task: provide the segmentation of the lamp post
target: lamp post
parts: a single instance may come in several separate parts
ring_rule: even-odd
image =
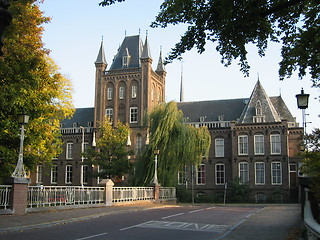
[[[155,161],[154,159],[155,164],[154,173],[154,177],[152,183],[156,185],[160,184],[158,183],[157,170],[158,160],[159,150],[155,150],[154,152],[155,156]]]
[[[81,126],[80,127],[80,128],[82,132],[82,136],[81,151],[81,168],[80,179],[80,183],[83,188],[83,179],[84,181],[83,174],[83,169],[84,165],[83,167],[84,158],[83,153],[84,155],[84,134],[85,128]]]
[[[11,177],[18,178],[26,178],[26,173],[24,168],[23,159],[23,148],[24,138],[24,134],[25,128],[24,130],[24,125],[28,124],[29,118],[29,117],[26,113],[22,113],[18,115],[18,122],[21,126],[20,139],[20,144],[19,155],[17,165],[14,171],[11,176]]]
[[[305,109],[308,108],[308,100],[310,95],[309,94],[305,94],[303,88],[301,89],[301,93],[296,95],[298,108],[302,110],[302,120],[303,124],[304,134],[305,136],[306,130],[306,118]]]

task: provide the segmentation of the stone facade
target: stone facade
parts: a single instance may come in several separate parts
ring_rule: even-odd
[[[269,97],[258,80],[249,98],[218,100],[195,102],[178,102],[178,107],[184,114],[185,123],[196,127],[207,126],[211,135],[211,145],[208,159],[204,159],[199,167],[188,166],[179,173],[177,178],[180,186],[191,190],[192,184],[196,196],[209,196],[215,199],[222,199],[226,188],[228,192],[230,184],[235,178],[239,178],[242,184],[246,184],[251,188],[249,200],[257,202],[274,201],[272,202],[297,201],[298,197],[298,168],[300,159],[298,155],[303,134],[303,128],[299,127],[280,96],[276,97]],[[39,165],[36,172],[31,175],[32,184],[55,185],[82,185],[95,186],[99,184],[100,179],[90,177],[90,172],[99,171],[97,166],[86,165],[81,153],[87,146],[94,146],[98,134],[96,130],[100,122],[104,120],[106,116],[110,118],[115,126],[118,120],[129,124],[132,132],[129,138],[132,150],[136,151],[148,142],[147,126],[144,122],[144,116],[165,99],[165,81],[166,73],[160,54],[156,71],[152,70],[152,61],[147,37],[144,44],[139,36],[130,36],[125,38],[108,70],[102,42],[96,62],[95,103],[94,108],[77,108],[73,118],[61,122],[61,128],[63,144],[63,153],[53,160],[53,165],[49,167]],[[116,185],[126,183],[126,176],[115,180]]]

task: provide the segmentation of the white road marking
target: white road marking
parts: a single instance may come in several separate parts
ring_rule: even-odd
[[[101,234],[92,235],[87,237],[75,239],[78,240],[82,240],[89,239],[101,236],[106,235],[109,233],[99,233]]]
[[[189,213],[194,213],[199,212],[204,210],[206,209],[197,209],[199,210],[194,210],[187,213],[191,214]]]
[[[164,217],[161,219],[166,219],[178,216],[185,214],[183,213],[180,213],[176,214]]]
[[[120,231],[123,231],[128,230],[133,228],[138,227],[142,225],[147,224],[153,221],[149,221],[147,222],[135,225],[120,229]]]

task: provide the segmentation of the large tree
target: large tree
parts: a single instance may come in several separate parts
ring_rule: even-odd
[[[176,186],[178,178],[178,171],[183,170],[185,166],[196,165],[200,164],[203,158],[208,155],[211,139],[208,129],[205,127],[196,128],[184,123],[182,111],[177,109],[177,104],[174,102],[159,104],[151,113],[149,117],[150,144],[142,151],[136,166],[135,176],[137,185],[146,185],[150,184],[154,176],[155,162],[155,151],[159,149],[158,164],[158,175],[159,183],[164,186]]]
[[[120,177],[128,173],[131,167],[130,159],[127,157],[130,155],[130,151],[128,151],[127,140],[130,133],[130,129],[128,125],[124,124],[119,121],[116,127],[113,127],[111,122],[109,120],[105,120],[100,126],[98,131],[99,135],[96,148],[89,148],[85,154],[85,156],[88,160],[88,163],[99,166],[99,172],[94,175],[102,178],[111,178]]]
[[[0,170],[0,182],[12,173],[16,164],[18,158],[19,140],[19,126],[17,120],[17,115],[23,111],[30,115],[30,120],[26,130],[26,135],[24,151],[24,162],[28,170],[32,170],[37,163],[50,162],[61,150],[61,143],[59,127],[60,120],[70,116],[73,112],[73,108],[71,94],[71,85],[70,81],[60,74],[58,68],[48,55],[49,51],[45,49],[41,39],[43,30],[43,24],[48,22],[49,18],[44,17],[39,9],[37,1],[33,0],[17,0],[11,2],[10,11],[12,15],[13,19],[10,25],[5,31],[3,40],[4,44],[3,49],[4,55],[0,60]]]
[[[304,77],[308,71],[315,86],[319,87],[320,82],[320,5],[318,0],[244,0],[240,1],[234,0],[164,0],[160,8],[160,12],[151,26],[164,28],[171,24],[186,24],[188,29],[175,46],[167,58],[168,62],[181,56],[185,52],[196,47],[201,54],[205,49],[205,44],[209,41],[217,43],[216,49],[222,56],[222,63],[226,65],[230,65],[232,60],[238,59],[241,71],[247,76],[249,72],[249,65],[247,59],[247,45],[251,43],[257,46],[258,52],[260,56],[264,56],[269,41],[280,42],[282,45],[281,53],[282,57],[280,64],[279,73],[280,79],[291,76],[295,70],[298,70],[299,77]],[[122,2],[125,0],[104,0],[99,4],[102,6],[110,5],[116,2]]]

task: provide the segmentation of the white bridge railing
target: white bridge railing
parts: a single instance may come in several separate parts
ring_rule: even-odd
[[[105,203],[104,197],[105,187],[92,187],[70,186],[30,186],[28,192],[28,207],[31,208],[39,207],[56,206],[68,205],[91,204]]]
[[[310,202],[308,198],[308,194],[309,190],[307,189],[306,188],[305,196],[304,215],[304,223],[307,230],[307,239],[310,240],[315,240],[320,239],[320,226],[316,220],[314,218],[312,213],[311,208]]]
[[[149,200],[153,200],[154,198],[154,188],[152,187],[113,187],[113,202],[123,202],[136,201]]]
[[[162,200],[167,200],[176,199],[176,188],[174,187],[160,187],[160,194],[159,199]]]
[[[8,209],[10,206],[10,196],[12,189],[12,185],[0,185],[0,209]]]

